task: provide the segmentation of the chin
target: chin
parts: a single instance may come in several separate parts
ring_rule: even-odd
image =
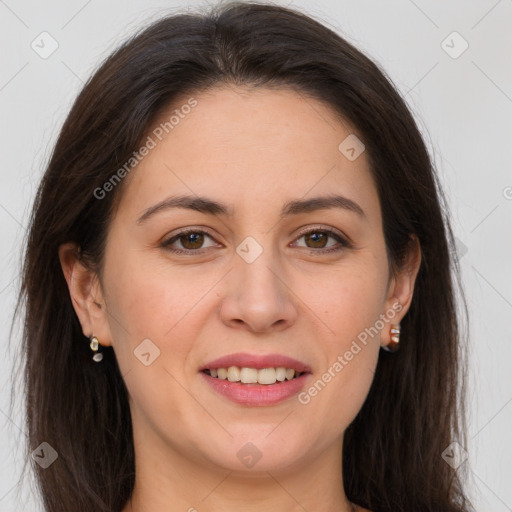
[[[305,455],[305,444],[295,437],[295,439],[290,436],[277,436],[272,439],[274,434],[269,435],[267,430],[263,435],[260,430],[258,435],[253,436],[248,433],[233,436],[228,440],[224,439],[224,443],[213,440],[211,446],[205,447],[204,456],[212,465],[233,472],[247,474],[258,474],[265,475],[268,471],[272,473],[288,469],[303,460]]]

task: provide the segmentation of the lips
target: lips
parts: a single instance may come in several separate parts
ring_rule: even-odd
[[[224,356],[209,362],[202,366],[199,370],[200,371],[222,368],[227,368],[232,366],[253,368],[258,369],[283,367],[293,369],[298,373],[310,373],[312,368],[302,362],[287,356],[276,354],[259,355],[243,353],[236,353]]]
[[[211,389],[223,397],[235,403],[247,406],[268,406],[277,404],[298,394],[312,375],[310,367],[304,363],[290,357],[277,354],[259,355],[238,353],[221,357],[205,364],[199,370],[202,377]],[[221,371],[225,372],[226,368],[235,369],[250,369],[254,372],[258,369],[258,373],[264,369],[268,369],[273,373],[275,368],[280,368],[297,374],[290,379],[280,380],[273,383],[265,384],[256,383],[233,382],[212,376]],[[272,382],[275,378],[275,372],[273,378],[269,380]]]

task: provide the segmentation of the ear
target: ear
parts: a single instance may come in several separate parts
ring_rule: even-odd
[[[68,287],[72,303],[81,325],[83,333],[86,337],[96,336],[101,344],[105,346],[111,345],[111,337],[107,317],[106,307],[99,279],[96,273],[83,262],[77,245],[73,243],[66,243],[59,246],[59,257],[61,265]]]
[[[389,281],[385,312],[389,312],[394,311],[394,315],[386,315],[389,323],[381,332],[381,345],[387,345],[390,341],[390,333],[389,324],[399,324],[408,311],[412,301],[414,290],[414,286],[421,262],[421,249],[419,241],[415,235],[411,235],[404,260],[401,266],[391,277]]]

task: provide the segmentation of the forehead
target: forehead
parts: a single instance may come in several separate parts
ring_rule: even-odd
[[[288,89],[245,88],[222,86],[198,94],[182,97],[162,112],[148,133],[152,148],[127,177],[121,203],[139,213],[150,204],[176,193],[213,197],[233,206],[232,214],[252,208],[273,205],[280,210],[284,201],[322,193],[340,193],[364,203],[366,209],[378,208],[378,200],[366,156],[352,126],[326,105],[299,92]],[[346,153],[347,146],[354,147],[357,158],[353,159],[354,151]]]

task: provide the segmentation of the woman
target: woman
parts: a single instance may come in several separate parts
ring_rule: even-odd
[[[112,54],[83,88],[63,127],[37,195],[31,221],[20,301],[26,301],[25,342],[29,445],[46,511],[152,511],[205,510],[414,511],[461,511],[469,508],[459,471],[446,462],[443,452],[455,442],[464,445],[462,376],[454,292],[453,240],[436,177],[421,135],[403,100],[375,64],[331,30],[295,10],[262,4],[232,3],[202,15],[173,15],[153,23]]]

